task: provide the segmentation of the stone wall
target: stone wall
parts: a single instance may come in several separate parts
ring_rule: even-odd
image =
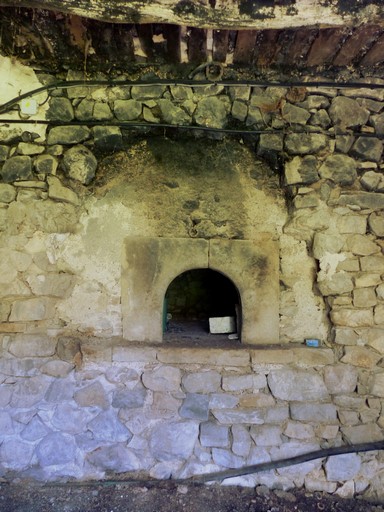
[[[211,86],[191,87],[174,85],[79,87],[54,89],[35,98],[37,103],[3,114],[0,129],[0,252],[0,308],[2,352],[0,363],[1,474],[8,477],[12,472],[41,479],[102,477],[107,472],[144,471],[158,478],[179,477],[290,456],[322,447],[383,439],[384,284],[382,151],[384,88]],[[251,240],[263,231],[280,243],[280,347],[251,349],[247,347],[199,348],[129,343],[122,341],[121,272],[124,240],[129,236],[242,239]],[[382,453],[340,456],[230,481],[244,485],[264,484],[286,488],[305,485],[308,490],[324,490],[344,495],[381,493],[384,468]],[[200,127],[187,141],[127,129],[126,122],[166,124]],[[227,127],[268,131],[257,136],[257,141],[244,134],[222,140],[220,132],[201,132],[202,128],[218,129]],[[32,80],[30,71],[17,66],[17,76],[9,66],[10,82],[16,95]],[[319,338],[323,347],[316,349],[301,345],[307,337]],[[39,79],[49,83],[55,78],[44,75]],[[36,106],[36,114],[24,114]],[[33,124],[40,119],[48,124]]]

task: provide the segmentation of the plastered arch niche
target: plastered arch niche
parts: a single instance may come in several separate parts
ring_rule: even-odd
[[[123,335],[126,340],[144,342],[163,342],[163,306],[165,294],[170,283],[179,275],[188,270],[210,268],[227,276],[237,288],[241,301],[241,339],[242,343],[251,344],[279,343],[279,269],[278,242],[268,233],[260,233],[252,240],[200,239],[176,238],[129,237],[125,240],[122,277],[122,295]]]

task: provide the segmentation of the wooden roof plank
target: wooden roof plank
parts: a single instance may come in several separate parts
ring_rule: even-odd
[[[314,40],[307,56],[307,66],[311,67],[320,66],[328,64],[332,61],[335,54],[341,46],[342,43],[349,33],[349,28],[335,28],[324,29],[320,30],[315,40]]]
[[[333,61],[333,66],[347,66],[354,62],[359,56],[367,51],[377,39],[380,34],[383,30],[379,25],[364,25],[354,30],[350,37],[346,40]]]
[[[366,54],[361,60],[359,64],[364,67],[368,67],[375,66],[383,62],[384,62],[384,34],[378,38],[376,42],[373,46]]]
[[[256,31],[244,30],[240,30],[237,35],[236,42],[233,59],[234,64],[241,64],[252,63],[255,50],[256,41],[258,32]]]

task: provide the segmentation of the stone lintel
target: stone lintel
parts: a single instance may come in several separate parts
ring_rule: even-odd
[[[250,359],[249,350],[245,349],[228,349],[192,348],[178,348],[174,346],[167,348],[159,348],[157,351],[157,357],[160,362],[170,364],[196,364],[231,367],[249,367],[250,363]]]

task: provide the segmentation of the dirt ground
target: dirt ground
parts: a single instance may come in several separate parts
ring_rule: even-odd
[[[22,482],[10,484],[4,483],[0,484],[0,512],[7,512],[134,512],[294,512],[313,512],[317,511],[336,512],[379,512],[384,510],[384,503],[374,503],[359,499],[350,500],[331,497],[322,493],[308,494],[303,491],[288,491],[270,490],[262,485],[255,489],[215,485],[179,484],[170,481],[154,482],[106,482],[94,482],[83,485],[72,483],[58,485],[52,484],[43,485]]]

